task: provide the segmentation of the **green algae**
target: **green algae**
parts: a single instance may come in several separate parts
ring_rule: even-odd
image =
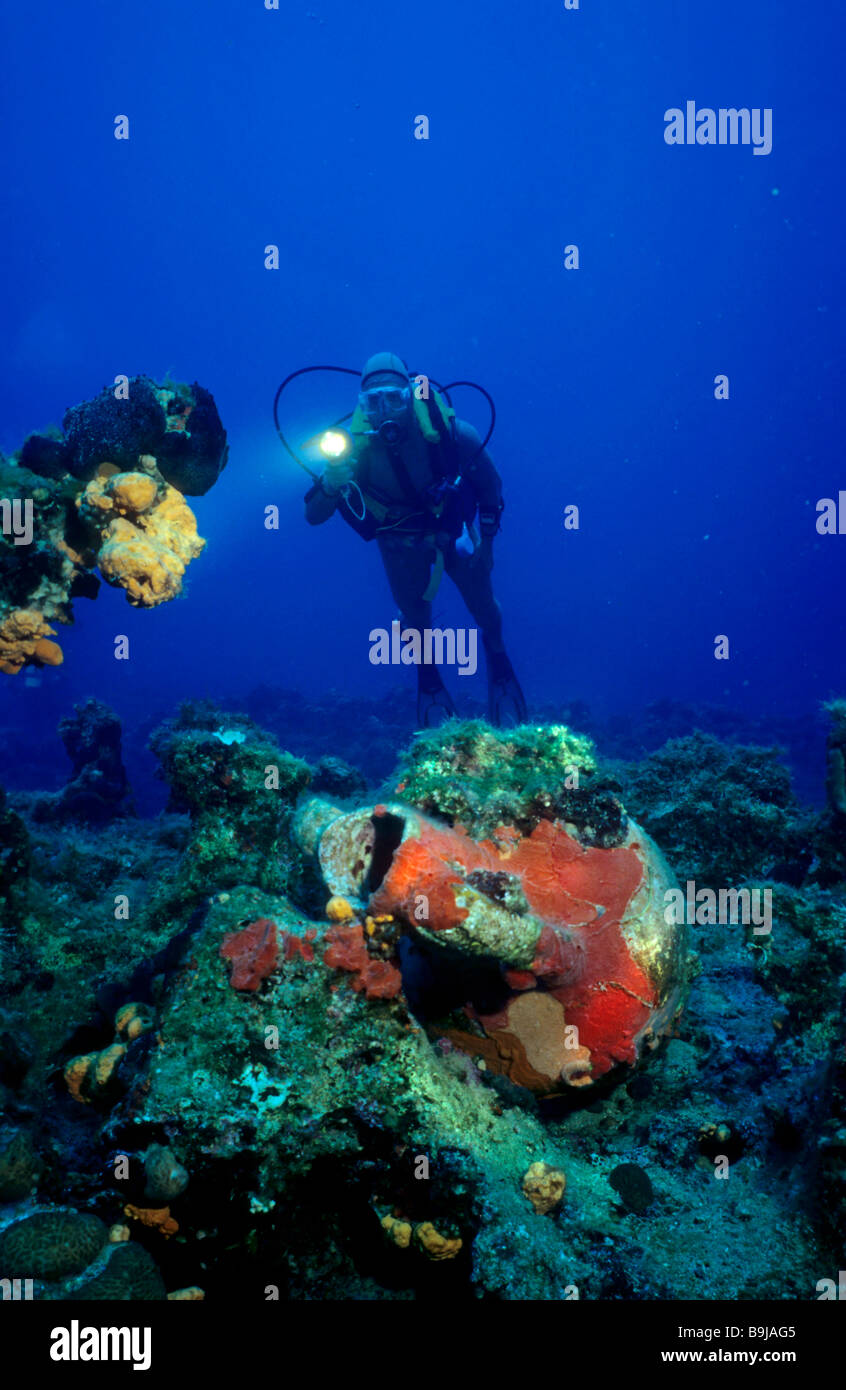
[[[151,737],[151,747],[160,759],[162,775],[171,787],[171,806],[189,812],[193,830],[183,863],[178,887],[181,893],[195,900],[205,893],[211,875],[218,886],[250,881],[270,891],[285,891],[292,868],[288,831],[296,800],[311,779],[309,765],[283,751],[247,718],[225,721],[221,712],[208,702],[182,704],[175,719],[165,723]],[[224,727],[229,737],[224,742],[217,734]]]
[[[804,829],[788,773],[778,759],[779,750],[724,744],[709,735],[698,733],[670,741],[639,764],[616,768],[628,812],[655,838],[681,880],[695,879],[704,884],[731,885],[749,877],[766,877],[772,866],[801,852]]]
[[[527,834],[541,819],[556,817],[567,823],[584,843],[608,846],[619,843],[625,835],[626,819],[622,806],[597,771],[596,754],[591,740],[560,725],[522,725],[506,731],[496,730],[480,720],[451,720],[436,730],[417,734],[398,768],[393,790],[422,811],[461,825],[477,839],[492,834],[499,825],[514,825]]]

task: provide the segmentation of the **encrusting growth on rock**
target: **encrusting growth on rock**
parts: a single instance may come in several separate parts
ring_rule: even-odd
[[[538,1214],[544,1215],[553,1211],[560,1203],[566,1187],[566,1178],[564,1172],[544,1162],[534,1162],[524,1176],[522,1183],[523,1193]]]
[[[75,502],[82,517],[98,528],[101,540],[98,550],[98,567],[108,583],[124,589],[131,605],[138,607],[155,607],[173,598],[181,591],[183,575],[188,564],[201,553],[206,542],[198,536],[194,514],[176,489],[146,473],[134,472],[94,478]],[[155,467],[155,460],[149,459],[148,466]]]
[[[96,398],[68,409],[64,422],[65,434],[30,435],[13,459],[0,458],[0,498],[14,520],[14,529],[0,531],[0,672],[13,676],[26,666],[58,666],[64,659],[52,623],[72,623],[74,599],[96,597],[100,582],[95,570],[110,584],[124,589],[131,605],[151,609],[179,595],[186,567],[205,547],[185,495],[203,494],[214,484],[228,457],[226,437],[211,395],[197,384],[159,387],[141,376],[127,383],[128,396],[107,388]]]

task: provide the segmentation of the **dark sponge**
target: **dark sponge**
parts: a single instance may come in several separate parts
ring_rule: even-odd
[[[113,388],[107,387],[94,399],[69,408],[64,417],[63,426],[70,452],[68,468],[77,477],[89,479],[101,463],[111,462],[124,472],[137,468],[139,454],[158,456],[167,425],[165,413],[155,393],[154,384],[146,377],[131,378],[128,399],[115,399]]]
[[[72,471],[72,451],[66,442],[57,440],[44,435],[34,434],[28,437],[23,444],[20,456],[20,466],[42,477],[53,478],[60,478]]]
[[[647,1211],[654,1199],[654,1193],[651,1182],[645,1170],[635,1163],[624,1163],[616,1167],[609,1175],[609,1183],[619,1195],[625,1207],[631,1212],[641,1216]]]
[[[169,430],[155,450],[158,468],[165,480],[186,496],[203,495],[212,487],[226,463],[228,455],[227,439],[212,394],[195,382],[191,387],[193,406],[188,416],[186,430]]]

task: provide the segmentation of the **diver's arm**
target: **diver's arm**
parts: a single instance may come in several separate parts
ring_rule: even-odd
[[[456,438],[459,460],[463,474],[471,484],[476,495],[479,515],[479,530],[483,539],[491,540],[500,529],[500,517],[504,506],[502,492],[502,480],[486,449],[479,451],[480,439],[475,429],[465,421],[456,420]]]
[[[305,496],[305,518],[308,524],[316,526],[324,523],[332,516],[337,508],[340,493],[331,493],[325,490],[319,478]]]

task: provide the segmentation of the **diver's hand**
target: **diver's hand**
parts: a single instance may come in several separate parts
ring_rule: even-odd
[[[353,477],[354,467],[352,461],[346,460],[327,466],[321,476],[321,487],[328,495],[333,496],[342,491],[351,481]]]

